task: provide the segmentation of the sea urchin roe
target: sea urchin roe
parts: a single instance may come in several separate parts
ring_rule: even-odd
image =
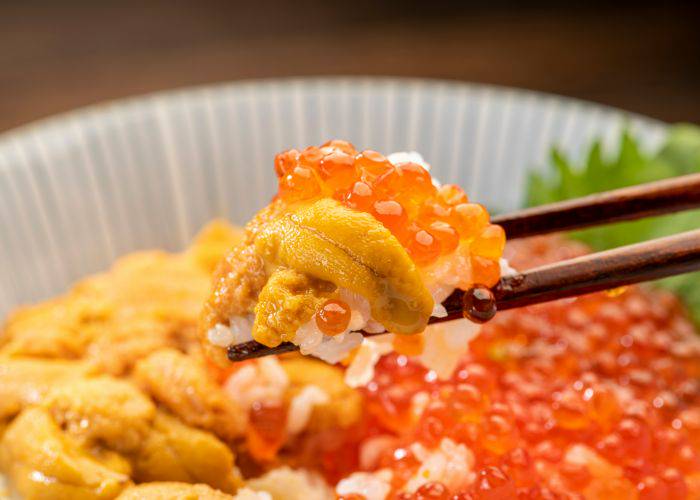
[[[337,335],[344,332],[347,328],[350,322],[351,316],[351,311],[347,303],[343,301],[334,299],[330,299],[325,302],[318,310],[315,315],[315,320],[318,327],[324,334],[331,336]]]
[[[409,356],[418,356],[423,353],[425,342],[425,336],[422,334],[395,336],[392,343],[394,349],[397,353]]]
[[[415,265],[397,239],[372,216],[345,207],[335,200],[324,198],[274,220],[261,229],[255,240],[256,251],[268,263],[294,269],[322,281],[329,282],[365,297],[370,304],[373,318],[381,323],[390,331],[398,333],[415,333],[423,330],[433,309],[434,303]]]
[[[324,300],[335,288],[333,284],[326,281],[315,279],[298,270],[281,267],[272,273],[259,295],[255,310],[255,318],[252,330],[252,335],[255,340],[269,346],[276,346],[282,341],[290,341],[299,327],[310,319]]]

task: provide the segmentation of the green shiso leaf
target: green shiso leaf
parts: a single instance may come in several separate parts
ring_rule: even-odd
[[[528,204],[532,206],[563,200],[627,186],[700,171],[700,127],[688,124],[681,124],[671,127],[663,145],[655,152],[643,152],[638,140],[628,131],[622,132],[617,153],[609,155],[604,154],[599,140],[592,143],[583,164],[574,163],[561,149],[553,148],[551,155],[551,168],[541,174],[530,174],[527,195]],[[572,232],[571,236],[586,243],[596,250],[603,250],[700,228],[700,209],[682,213]],[[682,299],[696,322],[700,325],[700,273],[693,273],[659,281],[658,285],[674,292]]]

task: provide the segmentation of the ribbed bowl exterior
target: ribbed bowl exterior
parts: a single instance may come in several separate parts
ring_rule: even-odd
[[[528,170],[546,167],[550,146],[557,145],[574,157],[580,157],[591,140],[598,136],[611,145],[623,127],[630,127],[649,148],[661,141],[665,127],[662,123],[590,103],[526,91],[480,85],[407,79],[350,78],[308,78],[241,82],[159,93],[87,108],[46,120],[0,135],[0,317],[19,304],[41,300],[64,290],[78,278],[107,268],[114,259],[130,251],[147,248],[181,249],[209,219],[222,216],[241,224],[270,199],[277,186],[271,159],[282,149],[321,143],[330,138],[344,138],[361,148],[383,151],[419,151],[431,164],[438,179],[463,185],[470,197],[497,211],[511,210],[521,205]]]

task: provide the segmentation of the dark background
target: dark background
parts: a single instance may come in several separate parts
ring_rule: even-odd
[[[338,2],[315,0],[279,1],[108,1],[14,1],[0,0],[0,131],[71,108],[121,97],[174,87],[236,79],[298,75],[395,75],[453,79],[517,86],[593,100],[669,121],[700,121],[700,1],[674,4],[589,2],[578,7],[568,3],[483,2],[371,1]]]

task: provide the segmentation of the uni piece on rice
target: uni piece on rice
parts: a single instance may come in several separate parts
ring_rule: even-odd
[[[200,333],[207,353],[216,362],[225,367],[227,347],[252,339],[272,348],[286,341],[299,345],[302,352],[336,364],[364,342],[360,331],[394,333],[393,349],[416,356],[439,345],[448,351],[455,340],[448,327],[437,331],[442,340],[428,349],[426,342],[432,333],[424,334],[430,316],[445,314],[440,303],[456,288],[466,289],[477,283],[491,287],[500,279],[500,260],[506,240],[503,229],[489,223],[489,215],[483,206],[470,202],[462,189],[455,185],[438,185],[419,155],[402,153],[386,156],[372,150],[358,151],[348,141],[332,140],[319,147],[285,151],[276,156],[274,164],[279,183],[278,194],[246,227],[246,241],[231,251],[215,272],[213,291],[203,311]],[[376,359],[387,348],[375,346],[360,359]]]

